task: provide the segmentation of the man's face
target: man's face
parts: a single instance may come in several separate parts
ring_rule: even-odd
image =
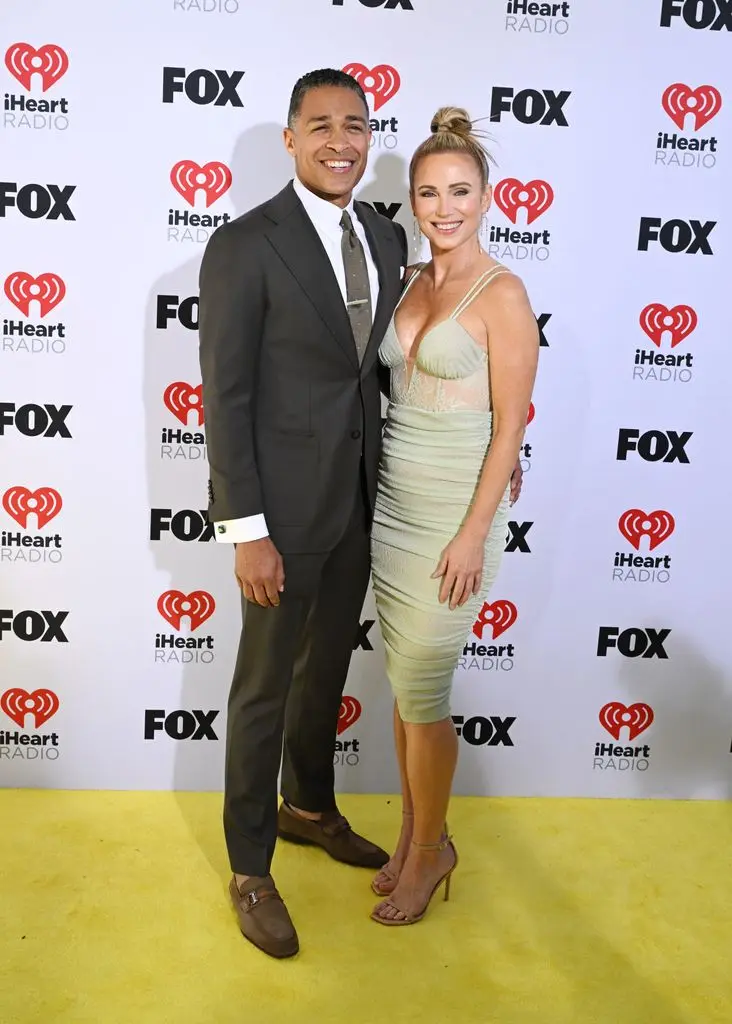
[[[337,86],[324,86],[309,90],[304,96],[301,110],[292,129],[286,128],[284,134],[286,149],[294,157],[297,175],[304,185],[316,194],[344,208],[348,203],[353,190],[364,174],[371,137],[368,121],[368,112],[358,94],[349,88]]]

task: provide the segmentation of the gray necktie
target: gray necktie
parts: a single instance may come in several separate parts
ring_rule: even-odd
[[[343,230],[341,245],[345,273],[347,297],[347,308],[360,364],[363,359],[372,329],[372,315],[369,278],[364,249],[354,230],[350,215],[344,210],[340,223]]]

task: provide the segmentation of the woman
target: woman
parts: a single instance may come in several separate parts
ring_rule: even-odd
[[[380,350],[380,359],[390,368],[391,384],[372,540],[373,587],[386,651],[387,672],[395,695],[394,723],[403,799],[402,830],[395,853],[371,885],[385,899],[375,907],[371,918],[384,925],[406,925],[421,920],[434,893],[444,881],[446,898],[458,855],[444,824],[457,757],[457,738],[449,711],[452,678],[465,638],[496,575],[505,543],[511,476],[522,443],[537,366],[539,337],[536,322],[521,280],[482,251],[479,240],[481,219],[491,203],[487,156],[462,108],[441,108],[432,119],[431,135],[416,151],[410,164],[410,195],[414,215],[430,244],[432,260],[408,269],[405,288]]]

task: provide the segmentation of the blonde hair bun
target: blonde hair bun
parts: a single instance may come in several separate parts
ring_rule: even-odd
[[[413,191],[415,170],[420,161],[428,156],[453,152],[468,154],[474,159],[480,174],[483,186],[487,185],[489,178],[489,162],[495,162],[480,141],[480,136],[485,134],[475,129],[466,109],[454,106],[445,106],[438,109],[431,119],[430,127],[431,133],[417,148],[410,163],[409,173],[410,191]]]
[[[431,120],[430,129],[432,134],[443,133],[457,135],[465,140],[474,136],[472,121],[465,109],[452,106],[439,108]]]

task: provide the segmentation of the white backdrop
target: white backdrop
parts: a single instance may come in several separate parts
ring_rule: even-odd
[[[721,797],[729,795],[732,695],[727,640],[730,588],[730,451],[724,415],[731,367],[729,318],[732,17],[718,0],[578,0],[557,4],[490,0],[139,0],[103,5],[5,2],[0,20],[2,131],[0,138],[0,431],[0,784],[19,787],[220,789],[226,699],[240,626],[231,549],[208,538],[198,511],[206,506],[205,424],[199,426],[196,298],[199,261],[214,218],[237,216],[277,192],[292,174],[280,139],[291,88],[302,72],[325,66],[348,68],[368,90],[376,129],[369,168],[358,195],[395,215],[417,246],[405,185],[408,160],[439,105],[463,105],[493,136],[496,194],[483,244],[524,278],[545,339],[524,454],[525,482],[500,575],[456,675],[453,710],[463,738],[456,790],[474,794]],[[386,792],[398,789],[381,643],[370,596],[342,708],[338,778],[343,790]]]

